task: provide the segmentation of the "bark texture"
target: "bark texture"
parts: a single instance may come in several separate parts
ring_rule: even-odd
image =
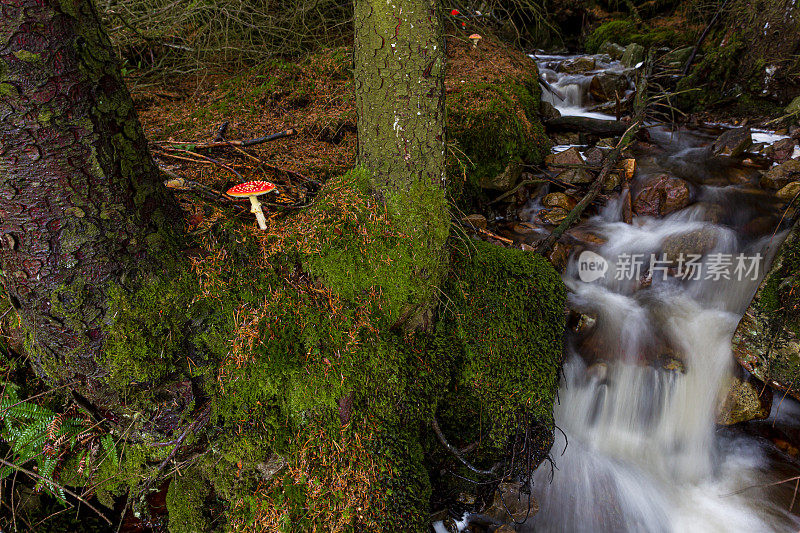
[[[398,282],[418,287],[410,303],[406,303],[400,320],[406,329],[430,326],[434,297],[446,269],[444,247],[449,231],[449,219],[445,185],[445,111],[444,104],[445,42],[441,20],[434,0],[355,0],[355,71],[356,105],[358,116],[358,163],[370,172],[374,192],[385,201],[389,213],[397,227],[411,238],[414,248],[409,253],[414,265],[411,271],[397,273]]]
[[[0,7],[0,254],[5,286],[13,305],[19,312],[28,333],[27,351],[38,370],[57,383],[80,381],[79,389],[89,397],[103,394],[103,387],[97,380],[106,374],[101,363],[106,329],[113,319],[109,293],[132,282],[140,272],[154,266],[154,249],[170,253],[175,237],[169,228],[176,211],[174,201],[161,186],[130,97],[92,2],[84,0],[7,0]]]
[[[390,189],[410,189],[414,183],[423,180],[432,186],[443,187],[445,166],[444,103],[445,43],[440,19],[433,0],[357,0],[355,10],[355,68],[356,102],[358,114],[359,162],[374,173],[374,183],[379,191]]]

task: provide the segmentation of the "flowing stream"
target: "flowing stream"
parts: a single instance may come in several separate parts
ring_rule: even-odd
[[[695,203],[663,218],[634,217],[631,225],[622,222],[621,201],[612,197],[599,214],[582,225],[606,241],[593,249],[610,266],[604,277],[590,282],[581,281],[577,252],[569,260],[564,277],[570,292],[570,307],[589,316],[589,333],[571,333],[555,417],[559,429],[551,454],[557,468],[553,473],[545,462],[534,476],[533,493],[541,508],[524,530],[540,532],[732,532],[799,531],[798,516],[789,512],[795,485],[774,483],[797,474],[797,468],[781,460],[770,441],[739,429],[720,429],[715,423],[716,411],[736,364],[730,349],[730,339],[783,235],[773,235],[774,224],[761,223],[777,211],[773,198],[747,182],[747,172],[708,156],[704,147],[713,136],[687,130],[672,132],[660,127],[650,127],[651,146],[638,149],[633,189],[656,174],[665,172],[691,182]],[[685,279],[653,273],[643,281],[652,254],[662,254],[665,241],[676,235],[704,235],[712,244],[705,257],[717,253],[761,257],[757,279]],[[613,118],[587,110],[584,103],[591,75],[557,73],[552,66],[565,57],[536,56],[544,78],[566,98],[551,99],[562,114]],[[638,277],[626,278],[625,255],[641,254],[645,262]],[[777,413],[780,398],[777,394],[771,419],[793,420],[797,404],[783,402],[784,413]],[[620,63],[606,62],[597,66],[617,73],[623,70]],[[664,363],[665,353],[680,361],[677,368]],[[762,133],[764,141],[775,137]]]

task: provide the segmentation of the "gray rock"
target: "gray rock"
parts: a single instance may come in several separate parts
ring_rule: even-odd
[[[540,115],[543,121],[561,117],[561,113],[549,102],[542,100],[540,104]]]
[[[605,71],[595,75],[591,80],[589,88],[590,93],[595,100],[599,102],[604,102],[610,100],[615,100],[618,95],[621,100],[629,86],[629,81],[627,76],[623,73],[609,71]]]
[[[581,56],[576,58],[563,61],[558,65],[557,70],[564,73],[571,74],[582,74],[594,70],[596,67],[596,59],[590,56]]]
[[[750,128],[733,128],[726,131],[715,140],[710,147],[711,154],[715,156],[719,156],[740,157],[752,144],[752,136]]]
[[[508,191],[516,184],[522,172],[522,166],[519,162],[513,161],[506,166],[503,172],[492,178],[484,178],[479,184],[481,188],[502,191]]]
[[[681,254],[685,257],[690,254],[703,255],[710,251],[716,246],[718,239],[717,233],[713,228],[707,227],[685,233],[671,235],[664,239],[662,246],[662,252],[666,255],[666,259],[671,262],[676,264]]]
[[[621,60],[622,64],[628,67],[634,67],[645,59],[645,50],[643,46],[635,43],[631,43],[626,48]]]
[[[618,60],[622,58],[625,52],[625,47],[615,43],[607,41],[602,44],[598,50],[598,54],[607,54],[610,58],[614,60]]]
[[[694,46],[687,46],[673,50],[663,56],[663,60],[666,65],[673,68],[680,68],[684,66],[691,54]]]
[[[594,181],[594,175],[584,168],[575,168],[566,170],[557,175],[557,179],[569,184],[587,184]]]

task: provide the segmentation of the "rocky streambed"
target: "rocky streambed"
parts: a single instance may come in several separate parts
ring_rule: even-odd
[[[787,250],[798,237],[795,230],[779,253],[795,219],[800,186],[800,129],[778,131],[694,120],[677,127],[651,121],[626,151],[593,208],[560,239],[549,255],[570,290],[571,326],[567,341],[567,357],[556,413],[556,442],[551,452],[556,469],[540,466],[531,488],[540,512],[515,528],[520,531],[797,531],[799,523],[794,481],[781,483],[798,474],[799,404],[794,400],[798,367],[796,328],[788,323],[773,324],[777,294],[794,286],[770,281],[772,275],[793,276],[797,254]],[[544,110],[557,142],[543,169],[526,169],[517,185],[494,200],[495,219],[473,214],[464,221],[503,243],[532,251],[579,202],[607,153],[618,143],[620,118],[631,101],[642,50],[609,46],[598,56],[535,56],[543,79]],[[749,305],[756,291],[763,305]],[[589,118],[587,130],[572,127]],[[482,532],[481,525],[461,525]]]

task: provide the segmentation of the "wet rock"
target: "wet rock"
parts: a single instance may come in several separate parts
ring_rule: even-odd
[[[777,226],[778,221],[774,216],[768,215],[757,217],[749,221],[741,227],[741,231],[746,235],[751,237],[764,235],[773,232]]]
[[[603,362],[599,362],[594,364],[587,368],[586,373],[587,377],[593,378],[597,380],[598,382],[602,382],[606,380],[608,376],[608,367],[607,363]]]
[[[605,54],[609,56],[612,60],[620,60],[623,56],[625,52],[625,47],[615,43],[608,41],[606,41],[599,47],[598,52],[600,54]]]
[[[766,147],[763,152],[765,156],[770,158],[777,163],[784,163],[792,157],[795,147],[795,140],[791,138],[785,138],[787,139],[782,139]]]
[[[760,183],[761,187],[771,189],[780,189],[792,182],[800,180],[800,161],[791,159],[784,163],[774,167],[761,176]]]
[[[800,96],[796,96],[792,101],[785,109],[785,114],[796,114],[800,113]]]
[[[542,201],[543,205],[547,207],[558,207],[568,211],[574,208],[577,203],[575,199],[561,192],[547,194]]]
[[[505,482],[500,484],[494,495],[491,505],[485,510],[483,514],[503,524],[519,523],[523,523],[538,512],[539,508],[538,504],[533,496],[524,492],[522,483],[516,482]]]
[[[590,82],[589,91],[592,97],[599,102],[615,100],[618,96],[621,100],[629,86],[629,82],[627,76],[622,73],[610,71],[605,71],[595,75]]]
[[[602,245],[606,243],[607,239],[590,231],[591,230],[584,229],[579,226],[566,231],[565,234],[573,238],[580,243],[585,245],[596,246]]]
[[[792,201],[796,197],[800,194],[800,181],[796,181],[788,184],[777,192],[776,195],[778,198],[786,202]]]
[[[478,214],[472,214],[460,219],[463,223],[474,227],[478,229],[486,229],[487,225],[487,220],[485,216]]]
[[[622,179],[619,173],[613,172],[607,176],[606,180],[603,185],[603,190],[606,192],[610,192],[618,188],[621,184]]]
[[[710,153],[714,156],[740,157],[746,150],[752,146],[752,134],[750,128],[745,127],[743,128],[733,128],[728,130],[718,137],[710,146]]]
[[[526,222],[522,222],[514,225],[512,229],[515,232],[521,235],[528,235],[540,232],[540,228],[533,224]]]
[[[572,247],[561,242],[557,242],[552,248],[550,252],[546,257],[558,272],[564,272]]]
[[[544,222],[548,224],[554,225],[558,225],[569,214],[568,210],[558,207],[553,207],[555,208],[541,210],[538,215],[540,219]]]
[[[770,269],[758,289],[755,296],[738,325],[732,340],[733,352],[740,364],[755,377],[776,389],[786,392],[800,400],[800,388],[796,379],[800,373],[800,316],[796,311],[800,305],[800,296],[797,289],[800,284],[800,270],[797,266],[800,262],[800,226],[796,223],[779,250]]]
[[[716,423],[726,426],[748,421],[766,419],[770,413],[773,395],[771,389],[753,380],[744,382],[740,377],[732,376],[729,380],[725,398],[718,407],[716,415]]]
[[[545,162],[549,167],[560,168],[578,165],[582,165],[585,163],[578,148],[576,147],[572,147],[555,154],[550,154],[545,157]]]
[[[572,59],[566,60],[560,63],[556,69],[560,72],[570,74],[582,74],[594,70],[596,67],[596,63],[595,58],[588,56],[583,56]]]
[[[593,166],[600,166],[602,162],[604,157],[604,153],[602,149],[596,146],[585,151],[583,155],[585,159],[587,164]]]
[[[620,61],[627,67],[634,67],[645,59],[645,50],[643,46],[635,43],[631,43],[626,48]]]
[[[493,178],[483,179],[479,184],[481,188],[500,191],[508,191],[516,184],[522,172],[522,166],[519,162],[511,161],[502,172]]]
[[[662,244],[662,252],[666,255],[666,259],[671,262],[677,264],[678,259],[682,253],[684,258],[690,254],[703,255],[710,251],[716,246],[718,238],[717,233],[713,228],[703,228],[680,234],[671,235],[665,238]]]
[[[535,252],[536,248],[526,243],[522,243],[519,248],[524,252]]]
[[[542,100],[540,104],[540,113],[542,120],[546,121],[546,120],[558,118],[561,116],[561,113],[549,102]]]
[[[560,132],[552,135],[552,138],[555,144],[562,145],[577,145],[581,144],[581,135],[576,132]]]
[[[573,184],[577,185],[590,183],[594,181],[594,175],[585,168],[576,168],[572,169],[566,170],[557,175],[556,179],[568,184]]]
[[[688,206],[691,200],[691,194],[688,184],[683,180],[666,174],[662,174],[646,183],[633,199],[633,212],[640,216],[663,216]]]
[[[611,149],[615,148],[619,140],[615,138],[604,138],[597,141],[596,146],[597,148]]]

